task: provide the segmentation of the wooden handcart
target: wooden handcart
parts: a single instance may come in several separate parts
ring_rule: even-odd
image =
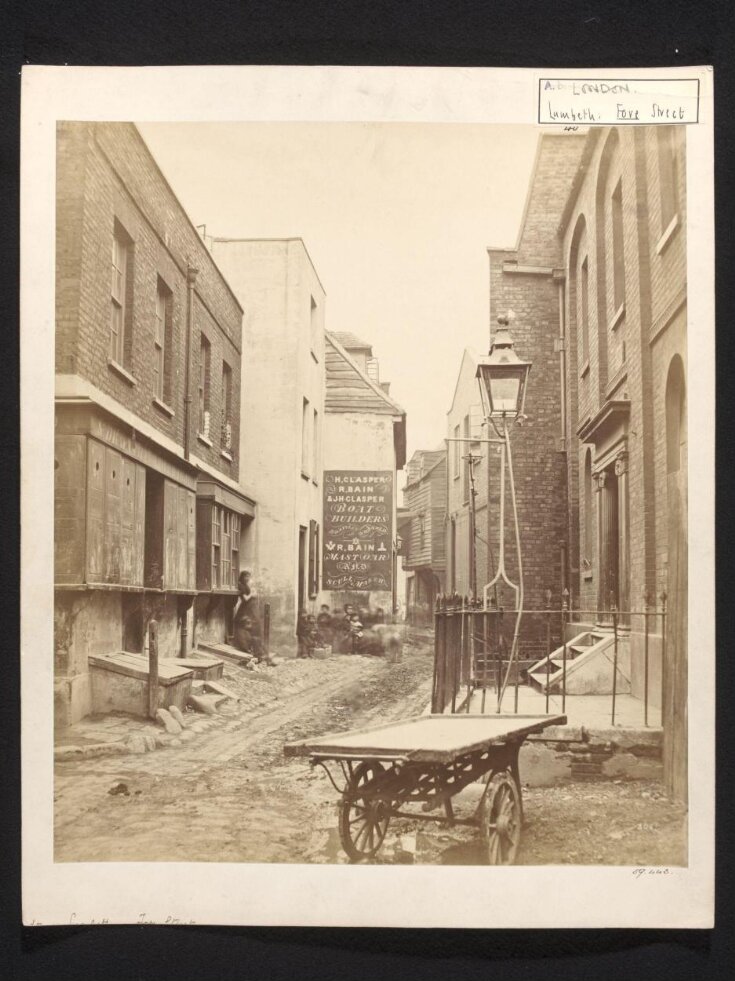
[[[391,818],[437,821],[478,826],[484,836],[488,864],[513,864],[520,844],[523,815],[518,759],[520,748],[526,737],[547,727],[567,723],[564,715],[504,715],[438,714],[285,744],[284,755],[309,757],[312,765],[322,766],[341,797],[339,807],[339,832],[343,849],[352,862],[374,859],[384,841]],[[452,798],[471,783],[483,779],[487,780],[480,804],[472,818],[457,818],[452,810]],[[341,771],[342,787],[329,765]],[[442,818],[430,812],[443,807]],[[421,809],[405,810],[420,803]]]

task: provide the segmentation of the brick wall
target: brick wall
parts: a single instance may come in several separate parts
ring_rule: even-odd
[[[510,328],[517,354],[533,362],[528,382],[525,411],[528,418],[521,427],[516,423],[511,434],[525,592],[525,608],[538,610],[546,607],[546,589],[551,589],[555,606],[561,601],[561,591],[569,576],[564,550],[569,540],[567,480],[576,467],[563,451],[561,361],[557,343],[560,330],[560,277],[553,274],[563,268],[561,242],[557,234],[562,209],[578,165],[584,141],[577,137],[543,137],[540,142],[533,181],[517,250],[490,250],[490,337],[495,331],[497,317],[511,308],[516,316]],[[497,523],[500,501],[500,466],[491,457],[489,506],[491,527],[495,528],[491,542],[496,551],[499,537]],[[506,489],[506,567],[511,580],[518,581],[512,509]],[[525,647],[529,651],[539,645],[537,635],[543,628],[543,618],[527,618]],[[521,267],[532,267],[544,271],[523,272]],[[506,605],[511,599],[506,590]]]
[[[565,225],[564,254],[567,275],[566,308],[570,356],[568,366],[568,412],[574,433],[579,423],[594,416],[608,399],[630,399],[627,448],[630,522],[630,601],[633,608],[640,610],[645,589],[658,597],[666,579],[665,383],[672,357],[677,353],[685,359],[686,341],[685,305],[686,293],[686,218],[684,153],[680,154],[677,193],[679,204],[678,225],[662,248],[661,188],[656,127],[631,127],[590,133],[594,146],[585,175]],[[624,314],[614,323],[615,309],[612,266],[612,227],[610,197],[619,179],[622,183],[625,302]],[[589,367],[583,363],[578,290],[578,268],[583,255],[587,256],[589,275]],[[584,528],[584,458],[587,448],[575,440],[578,466],[575,494],[579,502],[578,528]],[[597,531],[593,520],[593,577],[581,580],[581,604],[596,604]],[[577,552],[584,543],[579,536]]]
[[[197,268],[191,360],[191,389],[194,397],[198,378],[199,332],[204,330],[211,344],[210,397],[212,447],[193,441],[192,453],[235,480],[238,476],[237,458],[240,388],[241,308],[132,124],[62,123],[57,130],[57,373],[78,373],[178,444],[183,445],[185,352],[187,308],[187,265]],[[116,220],[130,238],[128,321],[131,343],[120,372],[109,365],[111,255]],[[164,407],[155,401],[154,334],[156,296],[159,276],[171,293],[170,352],[170,381]],[[222,392],[222,360],[232,368],[233,463],[221,456]],[[192,433],[196,432],[196,417],[192,421]],[[191,410],[196,415],[196,397]]]

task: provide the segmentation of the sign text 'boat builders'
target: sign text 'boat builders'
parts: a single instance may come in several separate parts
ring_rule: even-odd
[[[392,585],[393,507],[393,473],[389,471],[324,471],[323,588],[346,590],[390,590]]]

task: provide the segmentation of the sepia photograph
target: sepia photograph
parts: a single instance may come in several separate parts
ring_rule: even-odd
[[[685,875],[691,861],[689,609],[689,351],[714,349],[714,327],[691,317],[687,178],[696,118],[657,95],[658,118],[563,115],[561,83],[535,74],[539,117],[511,122],[296,118],[59,117],[53,127],[53,531],[52,688],[52,864],[56,866],[156,867],[351,866],[356,886],[375,869],[489,867],[607,867],[635,877]],[[570,98],[627,98],[623,83],[570,88]]]

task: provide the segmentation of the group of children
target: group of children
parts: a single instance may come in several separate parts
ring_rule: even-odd
[[[382,654],[382,646],[367,623],[381,623],[385,620],[381,609],[372,618],[365,610],[360,616],[351,604],[345,604],[342,612],[336,610],[331,613],[328,604],[322,604],[319,615],[315,616],[302,609],[299,614],[297,626],[298,658],[313,658],[313,651],[319,647],[331,647],[335,653],[348,654]]]

